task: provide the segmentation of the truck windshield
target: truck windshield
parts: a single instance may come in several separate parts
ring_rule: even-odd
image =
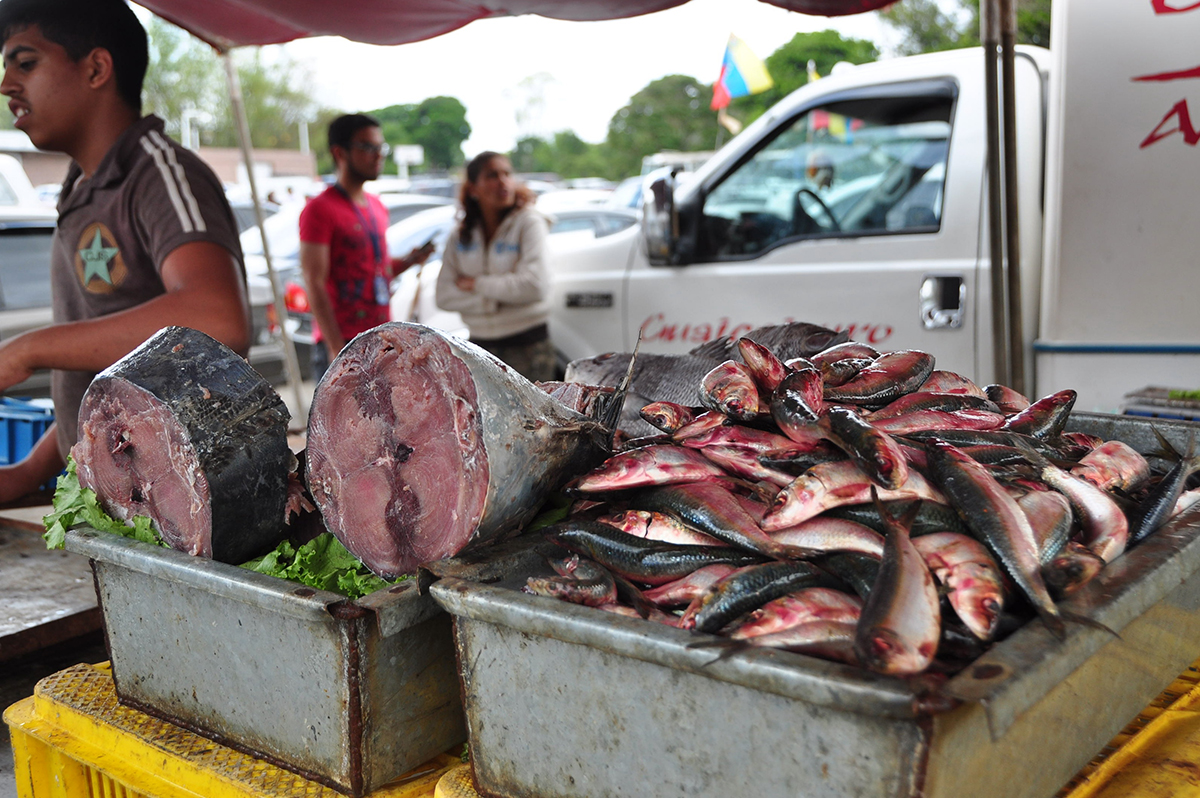
[[[940,228],[952,105],[951,98],[940,96],[861,100],[813,108],[783,125],[769,141],[716,186],[705,199],[701,245],[713,257],[750,257],[784,240],[817,236],[923,233],[935,232]]]

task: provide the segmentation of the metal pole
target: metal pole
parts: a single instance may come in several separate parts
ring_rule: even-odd
[[[1005,301],[1003,207],[1002,189],[997,51],[999,28],[997,0],[984,0],[981,4],[981,34],[985,63],[988,207],[988,222],[994,381],[1000,384],[1011,385],[1009,369],[1007,319]]]
[[[1005,220],[1008,288],[1010,387],[1022,394],[1026,393],[1022,299],[1018,194],[1015,80],[1016,9],[1014,0],[999,0],[1001,33],[1001,55],[1003,98],[1005,197]]]
[[[294,399],[299,423],[305,427],[307,423],[307,410],[302,395],[299,364],[294,345],[286,325],[287,310],[270,254],[269,245],[265,231],[263,213],[254,175],[250,133],[235,63],[227,49],[220,52],[225,67],[231,103],[237,125],[239,141],[246,167],[255,215],[262,238],[263,253],[272,290],[275,310],[280,326],[289,384],[294,392]]]

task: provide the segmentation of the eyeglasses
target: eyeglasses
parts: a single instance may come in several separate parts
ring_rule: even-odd
[[[362,142],[354,142],[350,144],[350,149],[355,150],[376,156],[388,156],[391,151],[390,145],[385,142],[378,145]]]

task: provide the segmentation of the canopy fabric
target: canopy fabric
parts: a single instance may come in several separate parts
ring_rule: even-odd
[[[482,18],[530,14],[571,21],[594,21],[636,16],[682,5],[687,0],[475,0],[354,0],[346,4],[324,0],[137,0],[139,4],[223,51],[235,46],[276,44],[307,37],[331,35],[369,44],[394,45],[434,38]],[[893,0],[761,0],[787,10],[826,16],[837,16],[867,11],[887,5]]]

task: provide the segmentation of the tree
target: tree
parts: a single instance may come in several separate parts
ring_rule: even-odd
[[[813,60],[818,75],[827,75],[836,63],[843,61],[858,64],[877,60],[880,54],[874,43],[860,39],[846,39],[833,29],[818,32],[798,34],[767,57],[764,62],[774,83],[773,87],[759,94],[736,98],[729,107],[728,112],[743,123],[751,122],[780,100],[808,82],[808,63]]]
[[[713,148],[716,136],[716,123],[708,105],[712,87],[700,83],[693,76],[669,75],[652,82],[632,97],[629,104],[617,111],[609,123],[607,142],[611,159],[610,173],[619,176],[638,174],[643,156],[663,150],[698,151]]]
[[[470,135],[471,129],[466,120],[466,109],[457,98],[440,96],[428,98],[417,104],[395,105],[367,113],[380,121],[384,138],[391,144],[419,144],[425,149],[424,171],[445,171],[461,165],[465,160],[461,145]],[[395,172],[395,166],[389,166],[389,172]]]
[[[959,0],[958,8],[953,13],[946,13],[935,0],[906,0],[880,12],[883,20],[903,34],[904,39],[897,49],[899,54],[907,55],[980,45],[980,0]],[[1052,0],[1017,0],[1017,43],[1050,47],[1050,20]]]
[[[210,127],[213,120],[208,112],[227,102],[225,77],[217,56],[211,48],[182,29],[166,22],[158,17],[152,17],[147,26],[150,60],[143,86],[143,108],[145,113],[154,113],[163,119],[166,132],[179,139],[184,111],[204,111],[209,117]]]

